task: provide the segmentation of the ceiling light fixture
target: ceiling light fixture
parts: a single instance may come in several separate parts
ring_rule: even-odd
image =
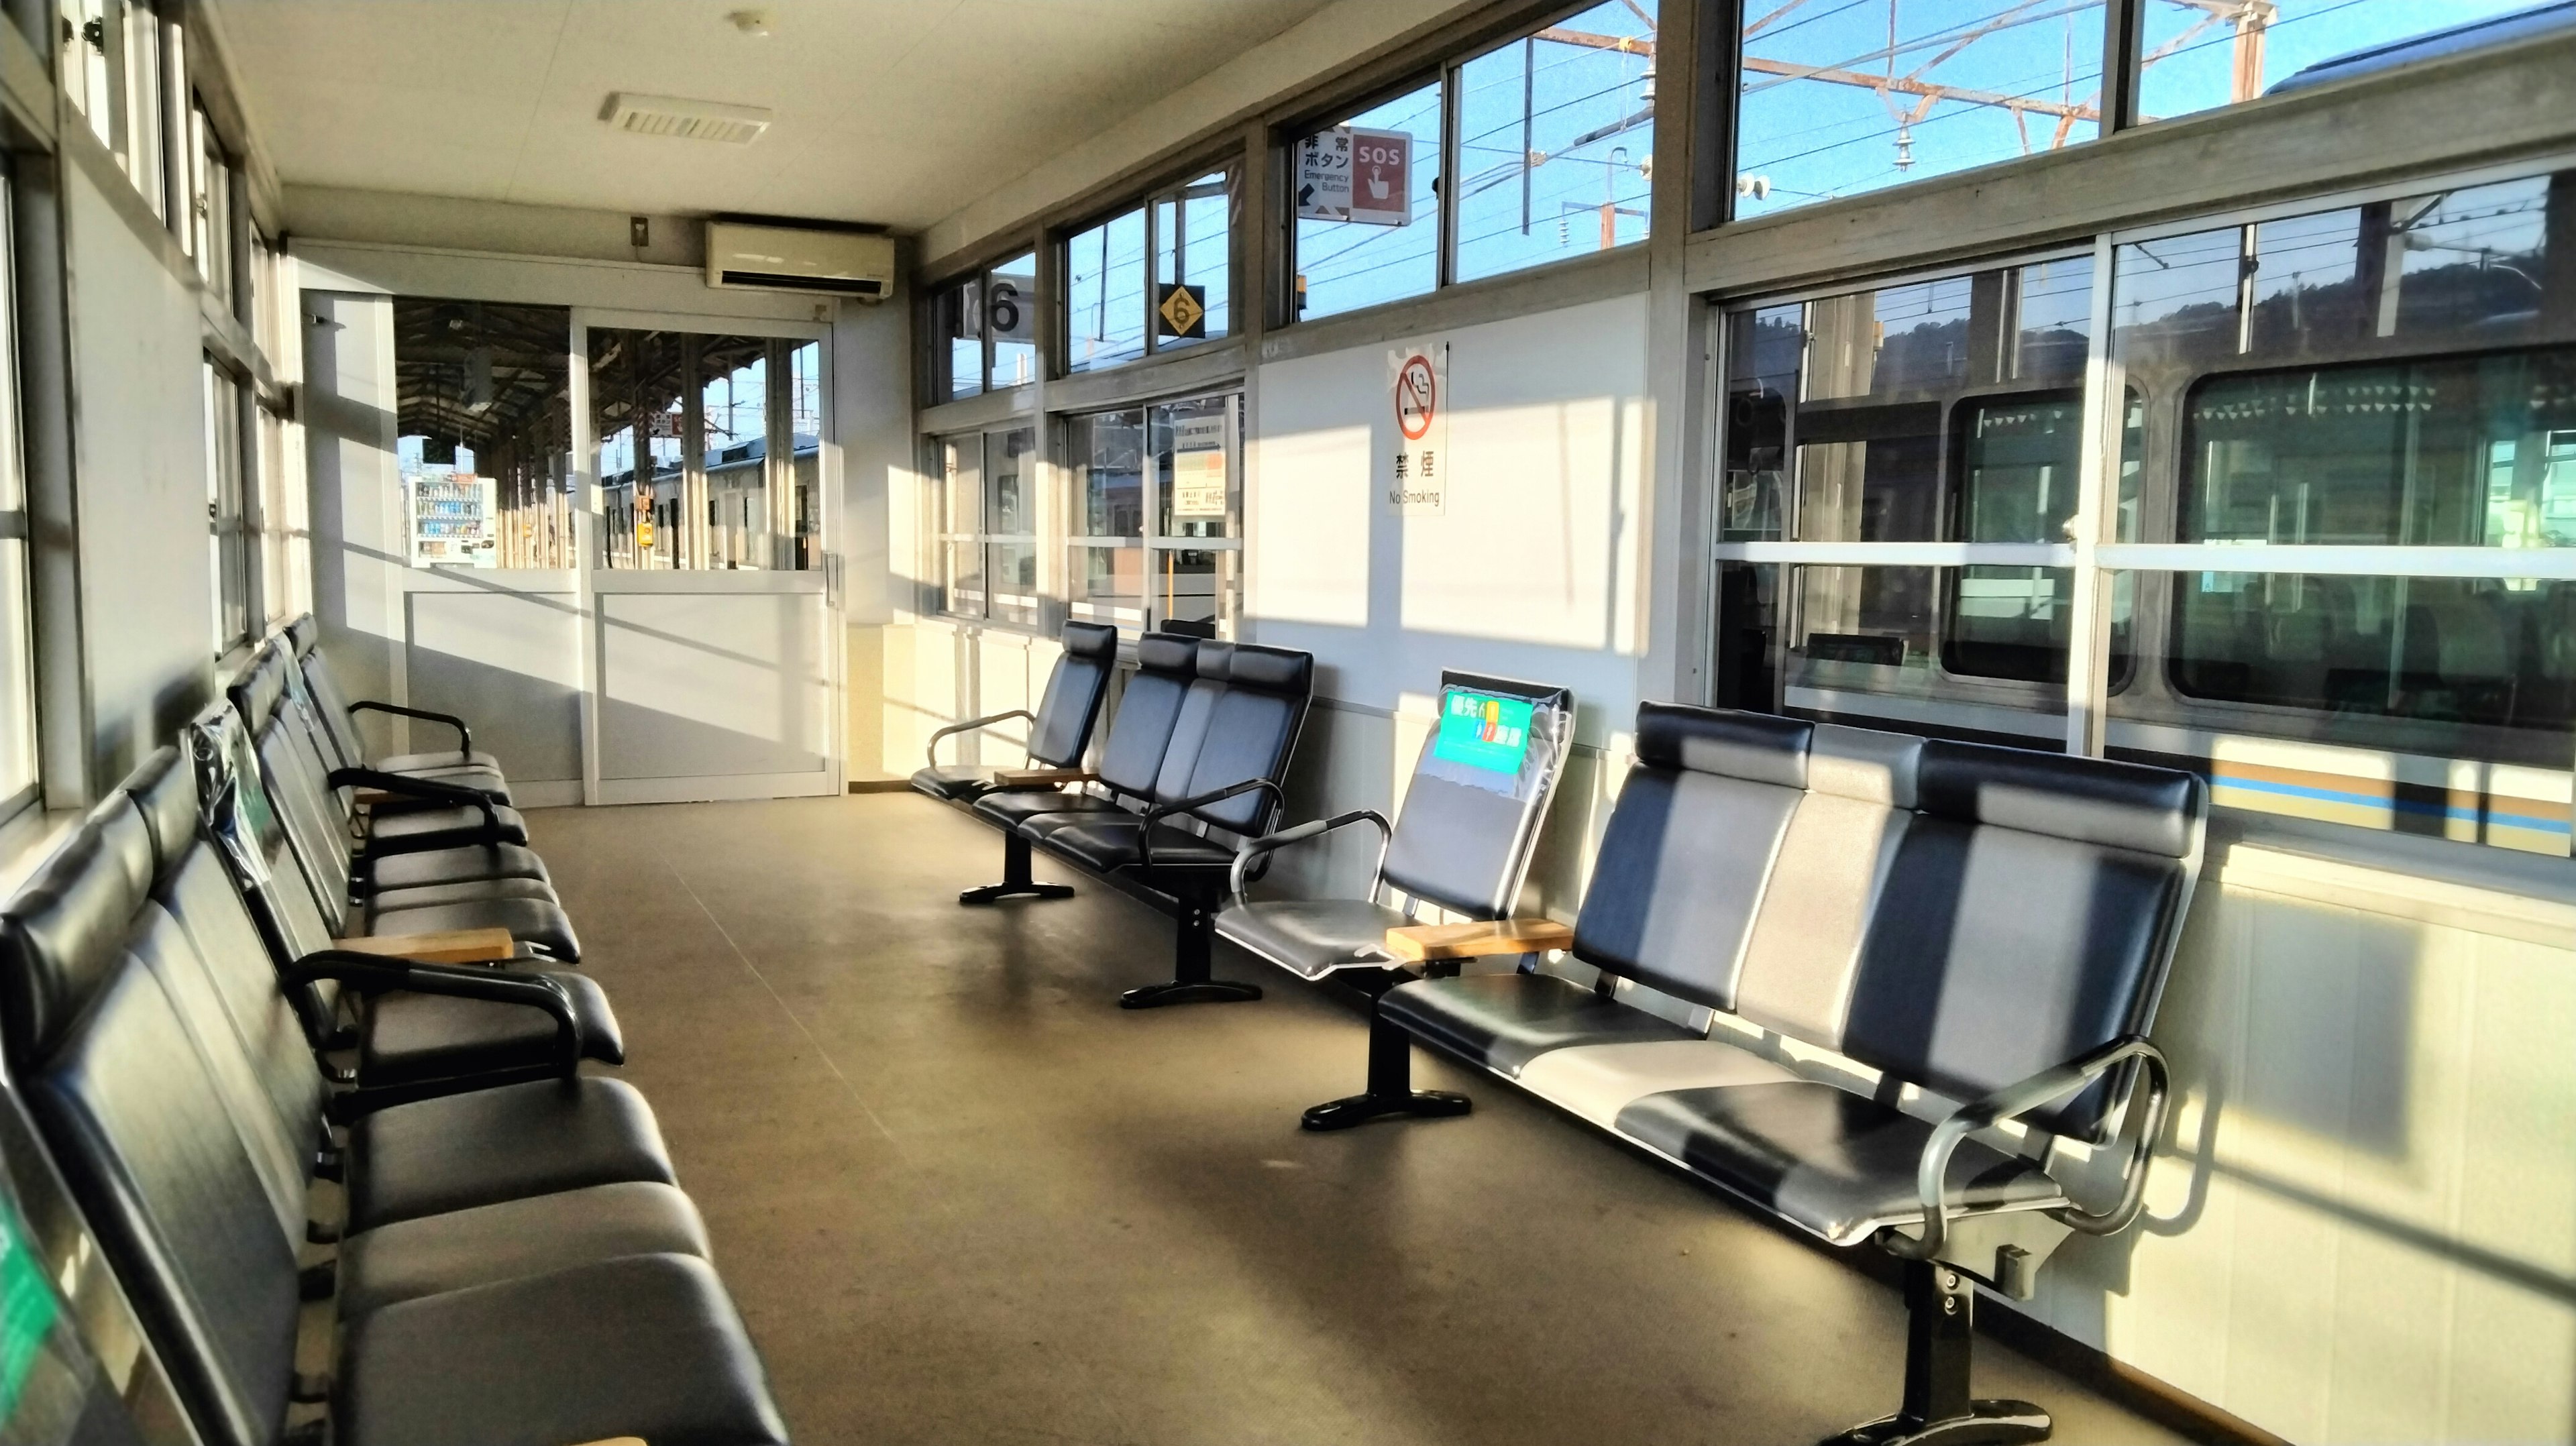
[[[769,12],[764,9],[741,9],[730,13],[726,18],[740,33],[766,39],[772,32]]]
[[[624,92],[610,94],[600,118],[616,128],[637,134],[747,144],[761,135],[774,122],[775,112],[765,108]]]

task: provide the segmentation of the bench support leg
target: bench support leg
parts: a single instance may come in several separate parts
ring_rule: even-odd
[[[1974,1287],[1965,1275],[1939,1261],[1908,1261],[1905,1266],[1908,1315],[1908,1341],[1903,1406],[1899,1413],[1831,1437],[1823,1446],[1965,1446],[2046,1441],[2053,1426],[2047,1413],[2034,1403],[2000,1399],[1974,1399],[1969,1396],[1973,1334]]]
[[[1262,990],[1256,985],[1213,979],[1211,969],[1214,940],[1214,908],[1193,898],[1184,898],[1176,927],[1175,976],[1170,982],[1130,989],[1120,996],[1120,1006],[1127,1009],[1145,1009],[1184,1003],[1249,1001],[1261,998]]]
[[[1473,1102],[1465,1095],[1442,1091],[1415,1091],[1411,1085],[1412,1038],[1403,1028],[1373,1014],[1369,1043],[1368,1088],[1365,1093],[1313,1106],[1303,1113],[1301,1127],[1311,1131],[1332,1131],[1351,1127],[1385,1116],[1442,1117],[1468,1114]]]
[[[1076,891],[1069,885],[1033,882],[1031,875],[1031,844],[1015,832],[1005,832],[1004,879],[999,883],[961,891],[958,901],[964,905],[977,905],[1020,896],[1042,899],[1059,899],[1072,897]]]

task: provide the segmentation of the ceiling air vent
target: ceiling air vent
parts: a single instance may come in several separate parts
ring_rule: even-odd
[[[747,144],[759,136],[774,122],[774,111],[764,108],[622,92],[610,94],[601,119],[621,130],[644,135]]]

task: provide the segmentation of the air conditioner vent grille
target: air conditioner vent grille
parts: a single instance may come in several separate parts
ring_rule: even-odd
[[[623,92],[610,95],[601,118],[616,128],[635,134],[746,145],[761,135],[774,121],[774,111],[764,108]]]

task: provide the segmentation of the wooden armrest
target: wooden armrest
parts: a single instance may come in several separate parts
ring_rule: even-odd
[[[372,807],[386,803],[394,799],[395,795],[380,789],[364,787],[352,788],[351,794],[353,806],[364,807]]]
[[[1086,770],[1071,768],[998,769],[994,776],[998,786],[1005,788],[1032,788],[1090,781],[1095,775]]]
[[[585,1443],[579,1443],[579,1446],[648,1446],[643,1438],[630,1436],[611,1438]]]
[[[1561,950],[1571,946],[1574,931],[1568,925],[1544,918],[1449,924],[1417,925],[1390,928],[1385,934],[1385,947],[1398,958],[1415,962]]]
[[[344,950],[430,962],[460,964],[505,962],[515,958],[516,942],[508,930],[496,927],[338,939],[333,947]]]

